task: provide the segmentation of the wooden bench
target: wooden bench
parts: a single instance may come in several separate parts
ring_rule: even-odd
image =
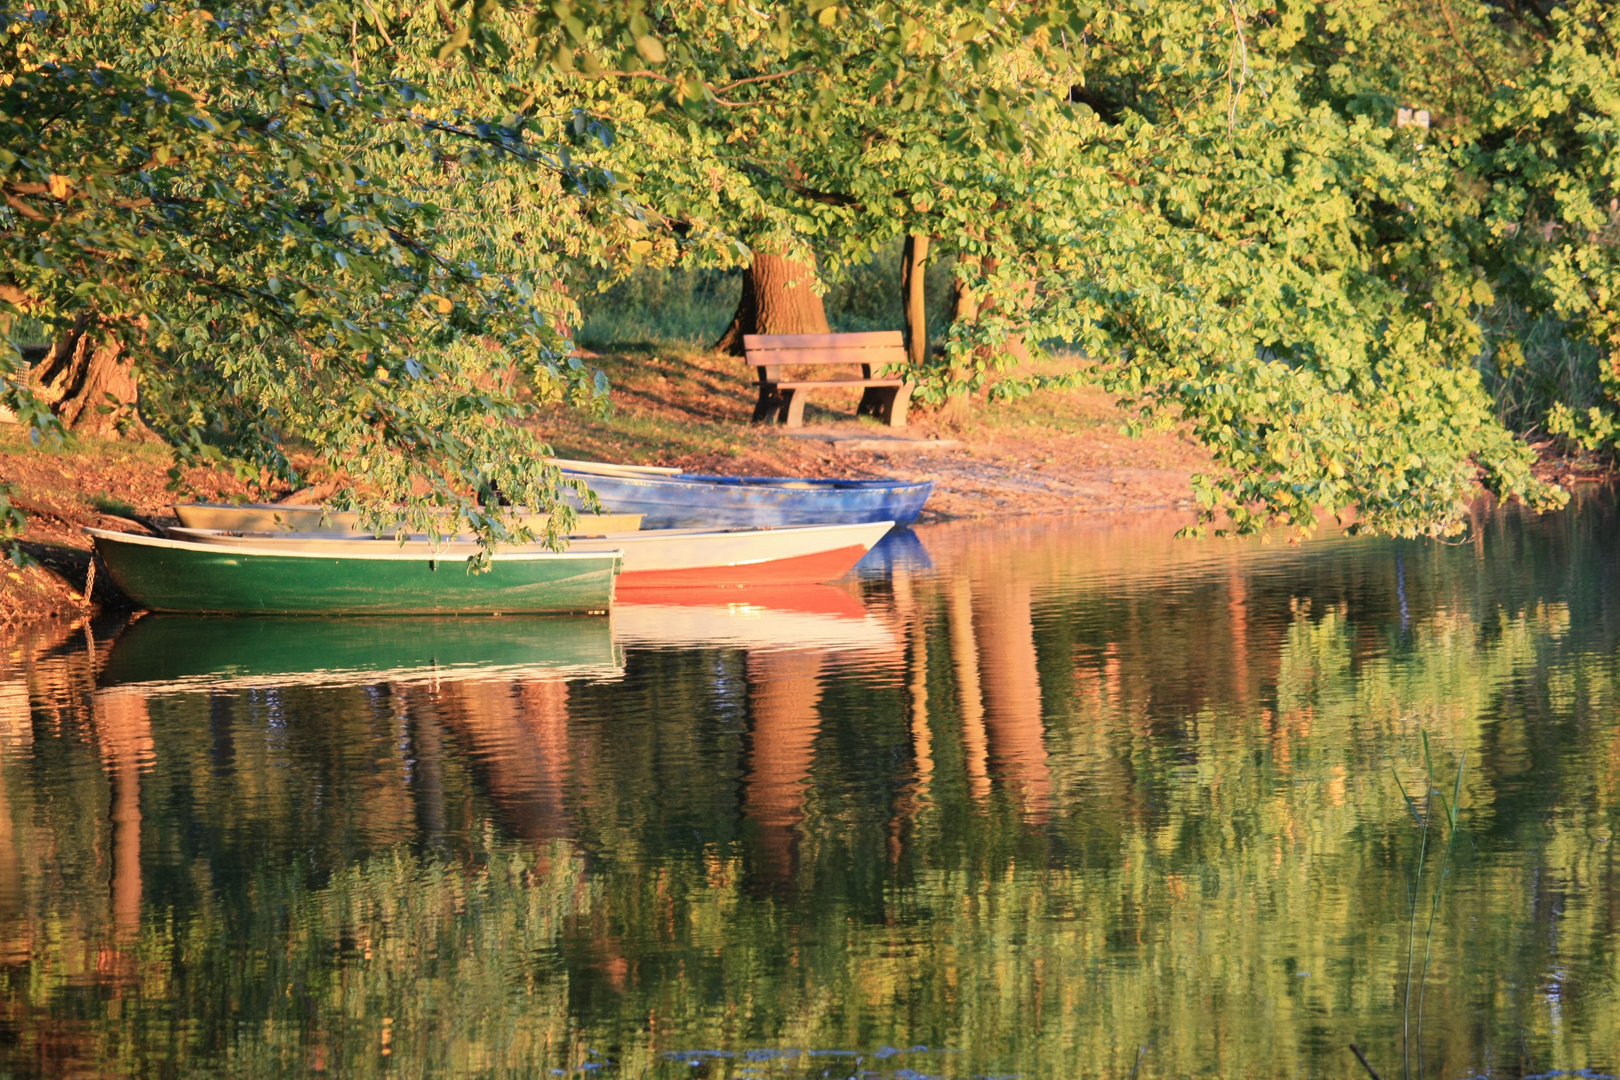
[[[759,396],[752,419],[757,423],[777,420],[789,427],[802,426],[805,401],[813,389],[835,387],[864,387],[857,414],[876,416],[892,427],[904,427],[913,385],[901,379],[874,377],[874,370],[885,365],[903,365],[908,360],[901,331],[859,333],[798,335],[744,335],[746,363],[758,370]],[[788,366],[822,366],[843,365],[860,367],[860,377],[801,379],[785,379],[781,370]]]

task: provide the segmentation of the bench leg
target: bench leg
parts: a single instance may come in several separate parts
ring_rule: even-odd
[[[781,412],[782,425],[789,427],[798,427],[803,426],[803,412],[808,395],[805,388],[791,387],[778,391],[784,402]]]
[[[773,386],[763,383],[759,388],[759,396],[754,411],[752,419],[754,423],[770,422],[776,420],[782,408],[781,394]]]
[[[885,419],[889,426],[898,428],[906,426],[909,403],[915,384],[906,383],[893,390],[893,395],[890,399]]]
[[[899,387],[869,387],[865,389],[862,400],[857,410],[858,415],[868,415],[876,417],[891,427],[904,427],[910,398],[913,388],[912,384],[905,384]]]

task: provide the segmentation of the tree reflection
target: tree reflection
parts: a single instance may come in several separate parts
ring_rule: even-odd
[[[146,698],[138,691],[115,689],[95,692],[92,697],[92,712],[101,756],[111,780],[111,918],[117,940],[129,941],[139,934],[142,908],[141,825],[141,772],[152,764],[154,748]]]
[[[959,576],[951,584],[949,599],[949,628],[952,660],[961,726],[961,740],[969,793],[976,801],[986,798],[990,789],[988,774],[988,746],[981,678],[981,660],[977,635],[974,628],[973,581],[965,576]]]
[[[508,831],[534,842],[569,836],[569,817],[562,797],[568,770],[568,691],[565,681],[530,678],[515,681],[472,679],[444,686],[434,695],[421,690],[410,697],[411,711],[428,732],[431,747],[437,717],[441,717],[472,757]],[[426,788],[431,773],[425,773],[419,788]]]
[[[974,614],[977,625],[985,703],[985,717],[1000,775],[1014,788],[1025,813],[1040,821],[1047,817],[1050,781],[1045,744],[1041,689],[1037,663],[1029,581],[1001,573],[986,579],[974,601]]]
[[[748,656],[749,702],[752,719],[750,768],[745,782],[743,812],[758,825],[759,871],[765,880],[779,887],[794,880],[798,854],[797,830],[804,817],[804,805],[819,729],[820,677],[824,660],[821,652],[766,651]]]
[[[13,809],[8,795],[5,763],[7,757],[25,752],[33,741],[25,686],[19,681],[0,684],[0,965],[18,964],[27,957],[29,937],[25,930],[26,900]],[[16,691],[21,691],[21,703],[17,701]]]

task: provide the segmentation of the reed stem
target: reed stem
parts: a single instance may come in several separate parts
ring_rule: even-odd
[[[1408,794],[1396,771],[1395,779],[1411,816],[1420,829],[1420,844],[1417,862],[1409,893],[1409,919],[1408,952],[1403,1003],[1402,1047],[1404,1080],[1412,1079],[1412,984],[1415,961],[1416,920],[1421,899],[1434,800],[1438,798],[1442,807],[1442,822],[1447,832],[1439,868],[1439,879],[1432,891],[1429,917],[1425,933],[1425,948],[1418,980],[1417,1037],[1418,1077],[1424,1073],[1422,1031],[1428,969],[1432,955],[1433,933],[1443,895],[1444,882],[1455,843],[1460,813],[1461,785],[1466,764],[1466,753],[1459,761],[1451,799],[1435,785],[1433,764],[1428,735],[1422,732],[1425,770],[1424,806],[1420,815],[1414,799]]]
[[[1411,1080],[1410,1030],[1411,1026],[1411,996],[1413,972],[1415,957],[1415,935],[1418,901],[1421,894],[1423,870],[1426,859],[1430,805],[1427,797],[1422,815],[1418,815],[1414,802],[1401,786],[1402,793],[1414,818],[1419,823],[1421,830],[1420,848],[1414,877],[1409,890],[1409,937],[1403,1005],[1402,1049],[1403,1053],[1403,1080]],[[1397,785],[1401,783],[1397,774]]]

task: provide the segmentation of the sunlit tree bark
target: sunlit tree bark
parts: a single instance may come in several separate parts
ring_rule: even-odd
[[[813,288],[814,272],[802,263],[780,255],[755,252],[751,266],[745,271],[739,302],[732,321],[715,345],[715,349],[737,355],[744,354],[744,334],[823,334],[830,333],[822,298]]]
[[[923,234],[908,234],[904,242],[902,262],[902,291],[904,306],[904,322],[906,346],[911,363],[919,367],[928,361],[928,338],[926,294],[925,286],[926,266],[931,238]]]

